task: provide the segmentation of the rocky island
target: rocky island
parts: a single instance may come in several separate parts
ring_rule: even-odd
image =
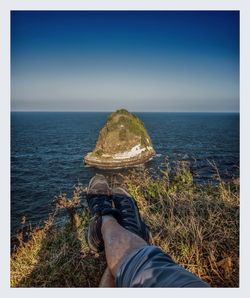
[[[110,114],[104,126],[101,130],[95,147],[93,151],[87,154],[84,158],[85,163],[91,166],[106,169],[112,169],[139,165],[145,163],[155,155],[155,151],[152,145],[151,140],[146,130],[142,121],[138,117],[124,109],[120,109]]]

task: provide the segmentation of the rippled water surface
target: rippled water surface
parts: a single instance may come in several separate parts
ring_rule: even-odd
[[[24,113],[12,112],[11,117],[11,227],[12,233],[19,228],[21,219],[24,214],[32,224],[36,224],[46,219],[51,208],[51,204],[55,196],[61,191],[71,194],[73,185],[79,181],[86,185],[97,170],[83,165],[83,156],[94,148],[99,131],[105,122],[108,113]],[[145,165],[147,167],[156,168],[165,161],[166,156],[170,160],[185,159],[190,161],[192,168],[196,175],[196,180],[201,183],[209,180],[214,172],[206,160],[215,160],[222,176],[226,178],[238,175],[239,159],[239,114],[173,113],[136,113],[143,120],[152,140],[157,156]]]

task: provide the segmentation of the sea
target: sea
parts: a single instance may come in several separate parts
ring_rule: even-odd
[[[42,224],[54,207],[54,197],[61,192],[65,193],[70,197],[74,185],[80,183],[87,185],[91,177],[97,173],[102,173],[106,175],[117,175],[122,170],[111,171],[100,170],[84,165],[83,157],[94,148],[100,130],[103,126],[109,113],[105,112],[11,112],[11,232],[13,236],[22,226],[21,222],[24,216],[31,227]],[[181,160],[189,162],[195,178],[195,183],[210,183],[214,180],[215,170],[210,163],[215,163],[222,178],[227,180],[239,176],[239,113],[135,113],[144,123],[151,138],[156,155],[153,159],[146,163],[143,167],[156,171],[166,165],[166,163],[173,164]]]

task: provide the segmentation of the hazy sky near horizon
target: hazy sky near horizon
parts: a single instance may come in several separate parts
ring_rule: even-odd
[[[123,12],[119,11],[109,12],[67,11],[12,11],[11,16],[11,110],[16,111],[112,111],[118,108],[125,108],[131,111],[173,111],[190,112],[197,111],[208,112],[239,111],[239,13],[235,11],[213,11],[181,12],[165,11]]]

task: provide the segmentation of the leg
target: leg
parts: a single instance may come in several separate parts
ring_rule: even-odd
[[[107,215],[102,217],[102,225],[101,230],[104,242],[106,258],[108,266],[112,274],[115,278],[117,287],[208,287],[208,285],[176,263],[166,254],[157,247],[148,245],[144,240],[135,234],[125,229],[111,216]]]
[[[115,281],[113,276],[111,272],[108,267],[107,267],[102,277],[100,282],[99,287],[115,287]]]
[[[140,218],[139,212],[136,204],[132,197],[122,189],[113,190],[113,195],[111,200],[108,184],[102,175],[91,180],[88,190],[88,203],[92,217],[89,227],[88,236],[88,241],[91,248],[99,252],[104,248],[109,269],[115,278],[116,286],[121,287],[208,287],[208,285],[176,263],[166,254],[158,248],[147,244],[149,237],[147,227]],[[107,277],[109,273],[105,273],[103,279]],[[112,200],[116,207],[113,208]]]
[[[117,222],[112,216],[102,216],[102,233],[105,245],[105,252],[108,266],[114,276],[116,276],[117,270],[119,266],[129,254],[137,249],[142,248],[148,244],[141,238],[135,234],[125,229],[120,225]]]

